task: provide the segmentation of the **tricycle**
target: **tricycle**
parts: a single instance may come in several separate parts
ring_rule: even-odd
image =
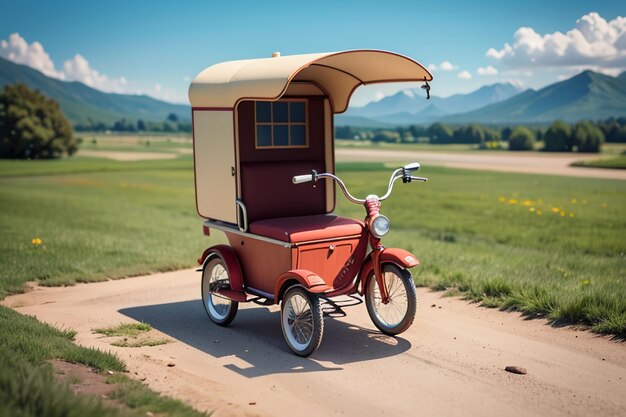
[[[355,198],[334,171],[333,114],[345,111],[352,93],[359,85],[395,81],[423,81],[427,89],[432,77],[423,66],[409,58],[386,51],[358,50],[333,53],[284,56],[276,53],[270,58],[219,63],[201,72],[190,85],[189,96],[192,104],[196,201],[198,214],[204,218],[203,231],[208,236],[212,230],[224,231],[229,243],[208,247],[199,259],[203,305],[211,321],[222,326],[230,325],[237,313],[240,302],[252,302],[263,305],[281,304],[280,321],[286,343],[296,355],[308,356],[318,348],[322,340],[325,316],[345,316],[343,308],[363,302],[375,326],[385,334],[396,335],[408,329],[414,321],[417,305],[415,285],[409,269],[420,264],[415,256],[404,249],[383,247],[381,240],[390,230],[390,220],[380,213],[381,202],[389,197],[397,180],[407,183],[428,180],[414,175],[421,167],[416,161],[393,170],[385,194]],[[334,215],[336,185],[349,201],[365,206],[366,215],[363,221]]]

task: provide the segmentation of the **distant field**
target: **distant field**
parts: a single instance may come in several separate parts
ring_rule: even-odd
[[[561,323],[579,323],[593,326],[597,332],[626,335],[626,243],[622,235],[626,229],[626,183],[618,181],[483,172],[428,167],[422,174],[431,178],[426,184],[398,184],[393,196],[384,204],[382,212],[392,220],[392,230],[385,244],[413,250],[423,262],[414,272],[417,283],[464,294],[489,305],[521,309],[532,315],[547,316]],[[4,238],[0,243],[0,296],[23,290],[25,281],[36,280],[44,285],[56,285],[129,276],[192,266],[204,247],[214,244],[220,237],[205,238],[201,232],[201,221],[195,213],[191,156],[183,155],[174,160],[158,161],[120,162],[83,158],[55,161],[0,162],[0,229]],[[383,192],[390,169],[380,164],[339,164],[338,170],[356,195]],[[339,195],[337,213],[362,218],[364,209],[347,202]],[[34,238],[42,239],[40,245],[31,243]]]
[[[626,155],[620,155],[615,157],[602,159],[598,159],[585,161],[576,162],[572,165],[582,167],[605,168],[610,169],[626,169]]]

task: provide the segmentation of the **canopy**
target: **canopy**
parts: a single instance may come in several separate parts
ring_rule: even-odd
[[[192,107],[227,108],[234,108],[238,101],[243,99],[262,100],[276,100],[285,94],[290,83],[300,81],[316,83],[330,97],[335,114],[343,112],[347,109],[351,95],[358,86],[367,84],[389,82],[432,81],[432,75],[419,63],[405,56],[390,52],[373,50],[354,50],[341,52],[280,56],[269,58],[233,61],[216,64],[202,71],[192,82],[189,89],[189,97]]]

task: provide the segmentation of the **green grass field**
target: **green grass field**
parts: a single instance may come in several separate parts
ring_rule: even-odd
[[[605,168],[612,169],[626,169],[626,155],[621,155],[613,157],[604,159],[598,159],[576,162],[572,165],[582,167]]]
[[[413,271],[417,284],[462,292],[466,296],[490,306],[519,309],[531,315],[548,317],[556,323],[589,325],[599,332],[623,336],[626,331],[625,231],[626,184],[619,181],[482,172],[426,167],[422,173],[431,179],[425,184],[398,184],[393,196],[383,205],[383,211],[392,221],[392,230],[386,241],[386,245],[404,247],[416,253],[423,263]],[[0,228],[5,239],[0,242],[0,262],[3,266],[0,295],[21,291],[26,280],[35,280],[44,285],[59,285],[170,270],[192,266],[204,247],[215,243],[220,237],[205,238],[201,233],[201,221],[195,214],[192,163],[189,155],[174,160],[127,162],[79,159],[58,161],[59,167],[46,162],[0,162],[0,215]],[[339,164],[338,169],[356,196],[383,191],[391,168],[378,164]],[[338,196],[338,213],[362,218],[363,210]],[[41,240],[41,244],[32,244],[34,238]]]

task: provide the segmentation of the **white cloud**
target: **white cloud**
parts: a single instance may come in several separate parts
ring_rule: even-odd
[[[444,61],[439,65],[439,69],[443,71],[451,71],[457,68],[456,67],[456,66],[452,64],[448,61]]]
[[[486,67],[479,67],[477,71],[478,76],[479,75],[486,76],[496,75],[498,74],[498,70],[492,66],[490,65]]]
[[[9,36],[9,40],[2,40],[0,43],[0,56],[15,63],[27,65],[43,73],[48,76],[60,79],[64,79],[64,74],[56,70],[53,62],[40,43],[35,41],[29,45],[18,33],[14,33]]]
[[[91,87],[105,92],[128,93],[128,81],[123,77],[115,78],[111,78],[106,75],[100,73],[91,67],[88,61],[82,55],[76,54],[73,59],[65,61],[63,66],[65,77],[68,81],[79,81]]]
[[[459,79],[463,79],[468,80],[466,79],[471,79],[472,77],[471,73],[465,70],[458,73],[457,76]]]
[[[456,65],[454,65],[448,61],[444,61],[439,64],[440,65],[433,64],[429,64],[427,68],[431,71],[441,70],[439,71],[450,71],[454,70],[458,68]]]
[[[539,67],[590,68],[615,73],[626,67],[626,17],[618,17],[608,22],[597,13],[593,12],[583,16],[576,21],[575,27],[565,33],[555,32],[541,35],[532,28],[528,27],[521,27],[514,33],[514,40],[512,44],[507,43],[500,49],[491,48],[487,51],[486,56],[508,65],[520,67]]]
[[[9,36],[9,40],[0,40],[0,56],[13,62],[27,65],[41,72],[50,77],[67,81],[78,81],[101,91],[125,94],[145,94],[161,100],[188,104],[187,89],[170,89],[157,84],[150,88],[142,88],[135,83],[130,82],[124,77],[111,77],[101,73],[92,67],[84,56],[77,54],[71,59],[64,62],[62,70],[57,70],[53,61],[40,43],[36,41],[30,44],[16,32]]]

